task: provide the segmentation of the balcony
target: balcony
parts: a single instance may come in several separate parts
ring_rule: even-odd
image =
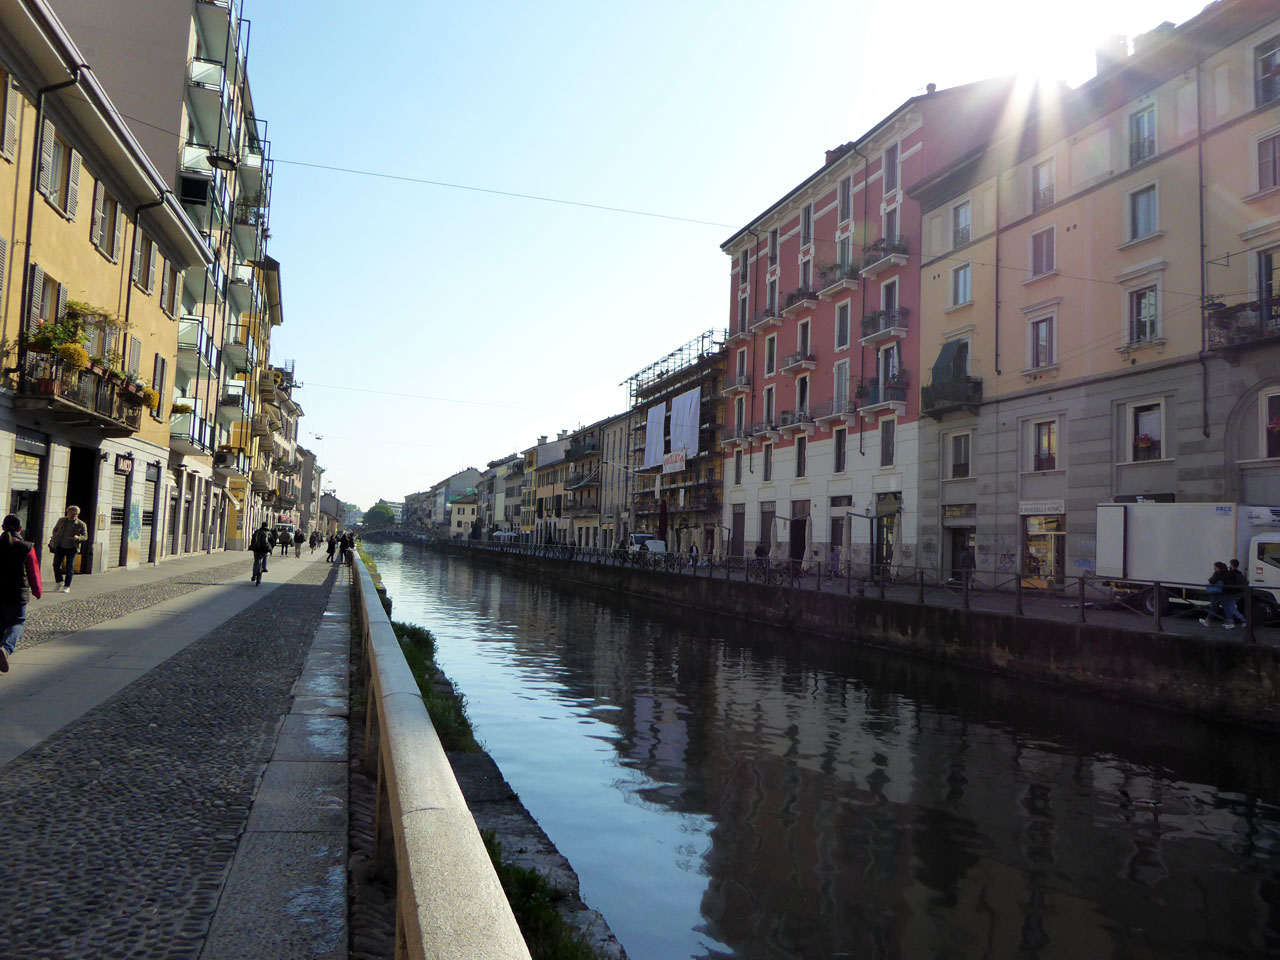
[[[175,403],[183,403],[193,408],[187,412],[170,414],[170,449],[181,454],[198,456],[207,454],[213,449],[215,433],[214,424],[205,418],[202,402],[197,398],[175,398]]]
[[[600,470],[589,470],[591,471],[575,472],[570,475],[566,483],[566,490],[574,490],[594,487],[598,487],[600,483]]]
[[[695,496],[686,497],[682,503],[678,497],[674,499],[668,499],[668,508],[670,513],[719,513],[721,509],[721,501],[717,495],[708,493]]]
[[[272,476],[269,469],[259,467],[252,469],[250,476],[251,488],[254,493],[266,493],[272,489]]]
[[[748,340],[752,337],[753,333],[750,322],[743,321],[740,325],[730,328],[726,341],[726,345],[730,345]]]
[[[222,355],[224,360],[235,373],[244,373],[255,365],[257,345],[254,337],[255,325],[248,323],[226,324]]]
[[[741,445],[748,445],[752,435],[751,428],[745,425],[738,425],[732,428],[726,427],[724,435],[720,441],[721,446],[727,449]]]
[[[880,381],[872,381],[863,385],[858,389],[862,392],[860,410],[863,416],[873,420],[882,412],[892,411],[900,415],[905,415],[909,388],[909,384],[906,371],[900,370],[895,378],[882,386]]]
[[[722,392],[722,396],[730,397],[740,394],[746,394],[750,392],[751,388],[751,378],[749,374],[740,374],[733,377],[726,378],[727,382],[726,386]]]
[[[775,307],[767,307],[755,314],[751,323],[751,333],[763,332],[775,327],[780,327],[783,321],[783,313]]]
[[[1136,166],[1154,157],[1156,152],[1155,136],[1148,136],[1133,140],[1130,144],[1130,166]]]
[[[248,458],[242,450],[231,448],[221,448],[215,454],[213,460],[213,468],[215,472],[224,477],[245,479],[249,476]]]
[[[982,379],[974,377],[964,377],[936,383],[922,388],[922,412],[938,421],[948,413],[960,411],[975,413],[982,400]]]
[[[221,263],[216,261],[205,267],[198,265],[188,269],[184,275],[184,290],[191,295],[196,304],[221,305],[226,300],[226,276]],[[210,240],[210,248],[217,254],[219,249],[216,243]]]
[[[259,398],[270,403],[278,402],[277,389],[279,383],[276,371],[269,369],[262,369],[259,375]]]
[[[907,309],[901,307],[888,310],[878,310],[862,317],[860,343],[867,347],[889,339],[905,337],[907,333]]]
[[[266,226],[268,217],[266,208],[252,201],[241,200],[235,203],[233,218],[234,224],[235,241],[242,250],[252,251],[257,249],[261,230]]]
[[[229,294],[241,309],[245,310],[252,304],[254,291],[256,286],[254,269],[252,265],[246,262],[234,262],[229,273]]]
[[[811,405],[811,410],[815,422],[825,427],[829,427],[839,422],[852,423],[858,414],[858,406],[857,402],[847,397],[838,397],[834,400]]]
[[[570,518],[585,518],[599,515],[600,509],[598,504],[592,503],[590,504],[571,504],[563,508],[563,513]]]
[[[266,189],[270,182],[270,177],[267,171],[268,164],[263,152],[261,143],[251,139],[242,153],[238,170],[238,184],[241,198],[248,201],[255,201],[265,207]]]
[[[904,237],[895,235],[878,239],[870,244],[864,252],[862,274],[865,277],[871,278],[892,267],[906,265],[908,257],[908,247]]]
[[[270,436],[272,432],[272,425],[265,413],[260,412],[252,418],[251,425],[251,435],[255,437],[265,438]]]
[[[16,404],[24,409],[40,411],[61,425],[68,427],[88,426],[110,437],[130,436],[140,428],[142,405],[134,399],[125,397],[131,392],[115,377],[92,369],[77,371],[68,369],[58,355],[28,351],[24,366],[25,374]]]
[[[787,295],[786,304],[782,312],[785,317],[795,317],[805,310],[816,308],[819,302],[817,293],[807,287],[800,287]]]
[[[1032,213],[1038,212],[1053,205],[1055,201],[1055,184],[1048,184],[1037,189],[1033,192],[1032,201]]]
[[[189,376],[213,377],[220,361],[219,352],[213,340],[206,332],[204,319],[200,317],[187,316],[180,319],[178,325],[178,340],[177,371]]]
[[[858,268],[851,264],[843,265],[837,264],[825,264],[819,268],[819,288],[818,292],[821,299],[828,300],[833,299],[843,291],[853,291],[857,289],[860,274]]]
[[[793,375],[800,372],[814,370],[816,366],[816,356],[811,352],[807,350],[791,354],[784,358],[781,367],[781,373]]]
[[[812,434],[814,430],[814,417],[807,408],[795,411],[782,411],[779,417],[779,425],[780,433],[785,436],[803,433]]]
[[[1250,301],[1231,305],[1212,302],[1207,311],[1208,332],[1207,343],[1210,348],[1232,353],[1252,347],[1273,344],[1280,335],[1280,303]]]
[[[566,459],[576,460],[599,453],[599,441],[594,438],[578,438],[570,442],[566,454]]]
[[[766,419],[752,424],[749,430],[751,438],[763,438],[776,437],[780,436],[779,430],[779,426],[776,419]]]
[[[226,384],[220,398],[216,415],[217,419],[224,423],[230,423],[252,416],[252,404],[243,383],[234,382]]]
[[[952,245],[954,249],[968,244],[971,239],[971,225],[954,226]]]

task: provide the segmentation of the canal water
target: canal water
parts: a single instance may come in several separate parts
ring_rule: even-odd
[[[394,602],[395,618],[421,624],[436,634],[439,663],[464,694],[479,737],[531,812],[578,871],[585,901],[602,912],[634,960],[884,958],[1212,958],[1280,956],[1280,750],[1274,737],[836,645],[810,642],[736,623],[715,623],[532,582],[401,544],[368,544]]]

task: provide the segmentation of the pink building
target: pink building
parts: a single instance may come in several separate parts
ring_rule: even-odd
[[[732,555],[748,554],[763,542],[776,558],[915,566],[917,527],[917,432],[920,374],[920,210],[905,189],[950,164],[987,140],[999,123],[1013,84],[997,79],[913,97],[860,139],[826,152],[826,164],[726,241],[721,249],[732,258],[726,389],[724,519]],[[957,303],[968,300],[966,290],[957,290]]]

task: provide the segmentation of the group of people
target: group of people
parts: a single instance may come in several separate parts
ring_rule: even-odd
[[[287,555],[290,546],[294,547],[296,557],[300,557],[302,544],[308,542],[313,553],[322,540],[321,534],[314,530],[308,539],[302,532],[293,533],[285,527],[278,532],[272,529],[266,520],[250,539],[250,549],[254,556],[253,572],[251,578],[254,583],[261,583],[261,574],[267,572],[267,559],[278,544],[281,548],[281,555]],[[337,552],[339,563],[347,563],[349,554],[353,553],[355,540],[351,531],[344,531],[341,536],[331,533],[328,538],[326,562],[333,562]]]
[[[1215,597],[1210,603],[1205,616],[1199,620],[1201,625],[1209,626],[1216,618],[1222,620],[1225,629],[1233,629],[1248,622],[1245,613],[1239,609],[1238,602],[1247,582],[1245,574],[1241,571],[1238,559],[1232,559],[1229,564],[1219,561],[1214,563],[1214,570],[1209,579],[1209,587],[1207,592]]]
[[[348,563],[349,555],[353,553],[355,540],[354,535],[348,530],[339,535],[331,533],[327,541],[327,551],[326,562],[334,562],[335,551],[338,555],[338,563]]]

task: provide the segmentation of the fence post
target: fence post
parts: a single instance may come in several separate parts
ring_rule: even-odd
[[[923,606],[924,600],[924,570],[921,568],[917,570],[917,603]]]
[[[846,578],[846,595],[851,594],[852,560],[845,561]]]
[[[881,563],[878,567],[879,593],[879,598],[884,599],[886,595],[886,588],[885,565]]]
[[[1161,606],[1162,586],[1160,582],[1154,582],[1152,591],[1153,629],[1157,632],[1162,632]]]
[[[962,581],[962,607],[965,611],[970,609],[970,572],[967,568],[961,571]]]
[[[1085,603],[1086,589],[1085,578],[1082,576],[1078,578],[1078,593],[1079,613],[1078,622],[1082,623],[1086,623],[1085,608]]]
[[[1015,572],[1015,615],[1019,616],[1023,616],[1022,580],[1020,572]]]

